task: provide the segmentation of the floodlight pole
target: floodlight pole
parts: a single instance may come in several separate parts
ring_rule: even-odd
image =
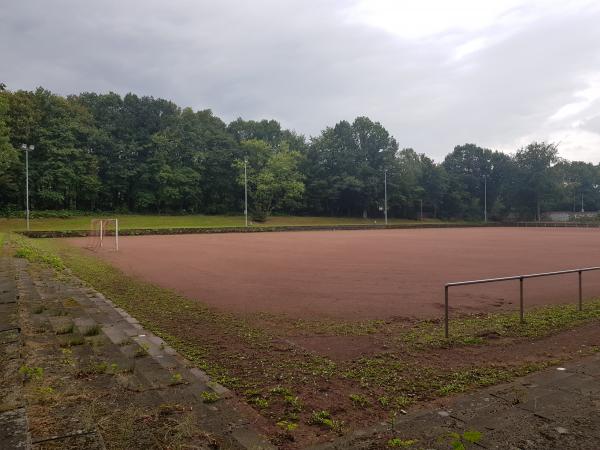
[[[387,169],[384,169],[384,207],[385,223],[387,226],[388,222],[388,215],[387,196]]]
[[[422,222],[423,218],[423,201],[424,200],[420,199],[420,219]]]
[[[26,159],[26,225],[28,232],[30,229],[30,219],[29,198],[29,185],[28,162],[28,157],[29,151],[33,151],[35,147],[32,145],[21,144],[21,150],[25,151]]]
[[[115,219],[115,243],[116,251],[120,250],[119,249],[119,224],[118,219]]]
[[[248,227],[248,201],[247,180],[247,158],[245,158],[244,163],[244,177],[245,197],[245,207],[244,211],[245,219],[245,226]]]
[[[486,224],[488,220],[487,219],[487,175],[483,175],[484,181],[484,221]]]
[[[584,207],[584,195],[582,191],[581,196],[581,213],[584,213],[585,212]]]

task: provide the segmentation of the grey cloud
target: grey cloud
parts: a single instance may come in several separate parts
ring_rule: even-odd
[[[573,93],[582,89],[586,74],[600,73],[600,54],[595,43],[600,42],[599,9],[575,10],[558,15],[539,13],[539,19],[515,26],[502,22],[475,33],[455,31],[417,40],[403,39],[379,29],[344,21],[344,12],[352,3],[338,1],[266,0],[249,2],[235,1],[99,1],[95,2],[23,0],[6,5],[0,13],[0,50],[3,62],[0,76],[10,89],[32,89],[40,85],[62,94],[90,91],[132,92],[169,98],[181,105],[200,109],[211,108],[226,121],[236,118],[276,118],[286,126],[310,135],[340,120],[365,115],[382,122],[403,146],[410,146],[439,160],[456,145],[467,141],[511,151],[520,138],[531,135],[550,138],[556,129],[567,126],[567,121],[548,124],[547,119],[562,106],[573,101]],[[458,60],[451,59],[457,45],[480,37],[490,45]],[[587,159],[600,160],[600,151],[585,150]],[[600,133],[598,127],[584,125],[587,130]]]

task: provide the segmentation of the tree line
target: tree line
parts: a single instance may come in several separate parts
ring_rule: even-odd
[[[30,198],[32,209],[164,213],[193,213],[218,214],[241,213],[244,207],[244,172],[247,176],[250,214],[259,221],[271,214],[297,214],[381,217],[384,204],[384,171],[387,178],[388,208],[390,217],[415,218],[422,209],[428,217],[482,219],[486,189],[488,214],[491,219],[538,219],[547,210],[600,210],[600,165],[561,159],[554,143],[533,142],[510,155],[471,144],[458,145],[439,163],[411,148],[400,148],[397,140],[379,123],[363,116],[327,127],[317,136],[309,138],[284,128],[275,120],[256,121],[239,119],[227,124],[208,110],[195,111],[190,108],[182,108],[170,101],[146,96],[86,93],[64,97],[41,88],[34,91],[10,91],[0,84],[0,211],[23,210],[25,193],[23,144],[36,146],[29,154]]]

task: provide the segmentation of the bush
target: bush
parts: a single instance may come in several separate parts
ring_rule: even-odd
[[[89,215],[90,212],[75,210],[45,210],[41,211],[30,211],[30,219],[47,218],[67,218],[77,216],[82,216]],[[27,215],[25,211],[7,207],[1,211],[1,215],[6,218],[23,218]]]
[[[251,219],[256,222],[262,223],[266,222],[267,218],[267,212],[261,209],[257,209],[251,212]]]

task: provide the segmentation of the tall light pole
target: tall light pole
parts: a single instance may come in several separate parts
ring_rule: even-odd
[[[484,221],[486,224],[488,220],[487,219],[487,175],[483,175],[484,181]]]
[[[34,150],[34,145],[30,145],[22,144],[21,147],[22,150],[25,151],[26,159],[26,218],[27,230],[30,231],[30,220],[29,199],[29,185],[28,162],[28,156],[29,152]]]
[[[387,226],[388,222],[388,216],[387,197],[387,169],[384,169],[384,207],[385,223]]]
[[[244,177],[245,197],[245,207],[244,211],[245,219],[245,226],[248,227],[248,202],[247,181],[247,158],[245,158],[244,163]]]
[[[423,201],[424,200],[420,199],[420,219],[422,222],[423,218]]]
[[[582,191],[581,196],[581,212],[583,213],[585,212],[584,207],[584,195]]]

